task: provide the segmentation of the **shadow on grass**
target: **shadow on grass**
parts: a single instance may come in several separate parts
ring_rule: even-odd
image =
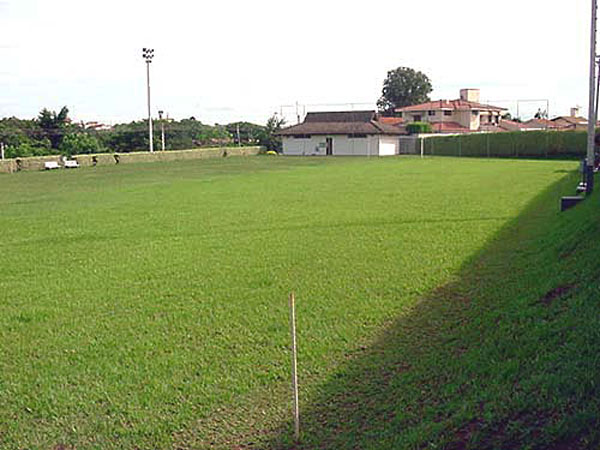
[[[301,404],[302,439],[298,444],[292,441],[292,423],[285,423],[262,448],[288,449],[370,449],[432,448],[458,449],[525,448],[565,449],[594,448],[600,443],[600,357],[600,324],[598,319],[600,266],[593,256],[599,254],[600,245],[589,238],[600,235],[598,204],[600,197],[596,195],[571,212],[558,214],[558,198],[573,189],[577,174],[571,174],[539,195],[518,218],[507,224],[489,244],[465,264],[454,281],[433,291],[404,316],[399,318],[368,348],[357,349],[315,393]],[[584,285],[580,280],[594,276],[595,285]],[[234,448],[256,447],[243,444]]]

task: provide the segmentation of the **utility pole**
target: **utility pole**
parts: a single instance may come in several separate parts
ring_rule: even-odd
[[[163,111],[161,110],[158,111],[159,117],[159,119],[161,123],[161,138],[162,150],[164,153],[165,149],[165,139],[164,128]]]
[[[153,146],[153,132],[151,112],[150,87],[150,71],[149,67],[154,55],[154,49],[147,48],[143,48],[143,58],[145,59],[147,66],[147,100],[148,112],[149,134],[149,151],[152,152],[154,151]]]
[[[594,153],[595,149],[595,136],[596,114],[595,108],[596,86],[596,42],[597,20],[597,0],[592,0],[591,30],[590,49],[589,99],[588,110],[588,130],[587,155],[585,171],[586,177],[586,194],[592,193],[594,180],[594,162],[595,157]]]

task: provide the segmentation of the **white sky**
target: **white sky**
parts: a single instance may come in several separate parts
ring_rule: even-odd
[[[141,47],[154,47],[155,55],[151,70],[153,112],[163,109],[177,119],[193,116],[206,123],[227,123],[242,119],[262,123],[282,105],[332,105],[328,106],[307,106],[307,110],[332,109],[367,108],[379,98],[383,82],[388,70],[404,65],[427,73],[434,87],[432,98],[457,98],[461,87],[481,87],[481,98],[515,110],[517,99],[550,99],[550,115],[567,115],[571,106],[587,106],[590,0],[507,0],[492,2],[477,0],[381,0],[370,2],[326,0],[170,1],[112,0],[0,0],[0,117],[34,118],[43,107],[57,110],[67,104],[74,119],[113,122],[137,120],[146,116],[145,64],[141,55]],[[545,103],[521,104],[522,116],[531,115]],[[290,119],[295,108],[283,109]]]

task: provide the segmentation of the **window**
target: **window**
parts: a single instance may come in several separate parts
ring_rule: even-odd
[[[472,115],[474,116],[478,116],[480,112],[479,110],[472,110]]]
[[[365,134],[360,134],[354,133],[356,134],[349,134],[348,137],[350,139],[363,138],[367,138],[367,135]]]
[[[428,112],[428,116],[435,116],[436,112],[433,110],[429,110]]]
[[[305,134],[296,134],[298,135],[293,135],[293,138],[296,139],[310,139],[311,137],[311,135]]]
[[[413,119],[415,122],[420,122],[421,120],[421,115],[415,115],[414,114]]]
[[[444,112],[444,116],[452,116],[452,111],[450,110],[445,110]]]
[[[401,118],[403,117],[403,113],[401,112],[397,112],[396,115],[397,117]]]

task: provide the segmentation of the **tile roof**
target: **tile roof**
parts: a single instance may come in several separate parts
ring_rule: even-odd
[[[521,124],[521,129],[541,129],[539,130],[548,129],[556,129],[560,127],[558,123],[553,120],[543,119],[531,119]]]
[[[324,135],[347,134],[357,134],[378,135],[382,134],[389,135],[397,135],[404,134],[403,130],[399,127],[372,120],[369,122],[315,122],[303,123],[280,130],[277,134],[282,136],[299,135]]]
[[[348,111],[326,112],[308,112],[304,120],[304,123],[310,123],[317,122],[315,123],[334,122],[369,122],[376,119],[376,112],[371,110],[365,111]]]
[[[380,117],[378,120],[383,123],[390,125],[399,126],[404,124],[404,119],[399,117]]]
[[[395,112],[407,112],[418,111],[439,110],[441,109],[446,110],[481,110],[496,111],[500,112],[508,109],[469,101],[459,99],[456,100],[438,100],[396,109]]]
[[[400,127],[380,121],[375,111],[344,111],[342,112],[318,112],[308,113],[303,123],[280,130],[277,134],[282,136],[299,135],[329,135],[340,134],[399,135],[405,133]]]
[[[431,125],[434,132],[460,133],[467,133],[472,131],[456,122],[432,122]]]
[[[498,128],[502,129],[499,131],[519,131],[527,127],[522,123],[510,120],[502,119],[500,119],[498,127]]]

